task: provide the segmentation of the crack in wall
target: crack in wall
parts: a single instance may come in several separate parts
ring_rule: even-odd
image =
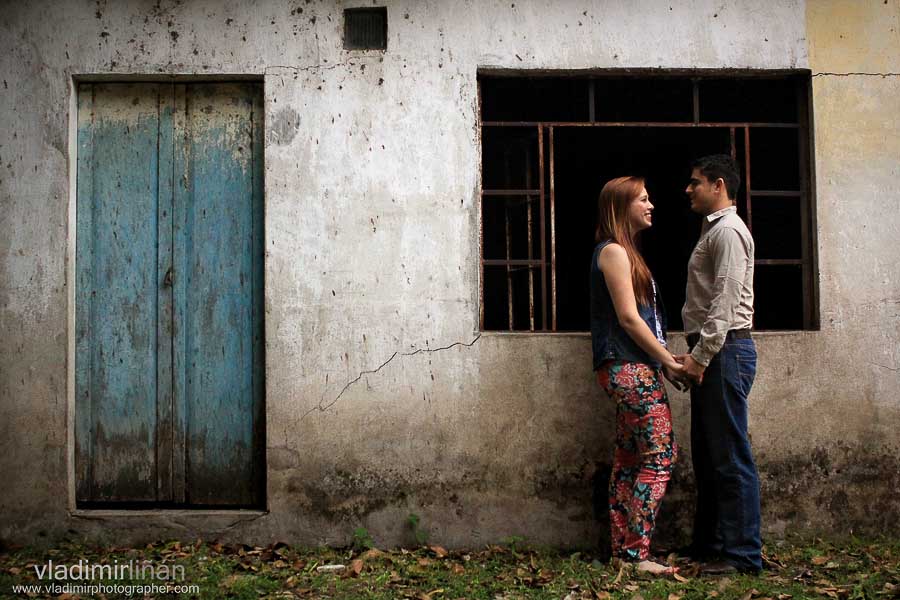
[[[319,404],[306,411],[300,419],[301,422],[304,419],[311,413],[317,411],[324,412],[336,404],[347,390],[362,379],[363,376],[376,373],[393,361],[398,356],[405,357],[412,356],[422,353],[433,353],[451,349],[457,346],[468,347],[472,347],[481,337],[480,333],[470,342],[456,342],[447,346],[432,349],[424,348],[420,348],[410,352],[402,352],[396,351],[385,361],[375,369],[362,371],[357,377],[347,383],[336,397],[330,402],[323,406],[320,399]]]
[[[891,371],[896,372],[900,371],[900,368],[895,368],[884,365],[870,361],[868,364],[882,368]]]
[[[362,62],[374,62],[374,56],[370,60],[366,60],[367,57],[361,57],[353,61],[339,62],[328,65],[316,64],[305,66],[283,65],[267,65],[264,69],[264,74],[269,74],[269,70],[281,69],[297,71],[329,70],[341,67],[352,67],[356,66]]]

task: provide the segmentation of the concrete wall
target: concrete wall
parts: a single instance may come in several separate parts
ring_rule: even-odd
[[[592,381],[587,335],[478,335],[479,140],[476,109],[478,68],[565,69],[628,67],[814,69],[815,155],[822,331],[758,335],[761,358],[752,400],[752,433],[761,471],[766,533],[808,529],[897,531],[900,442],[900,319],[900,279],[894,255],[898,236],[898,3],[672,1],[388,1],[389,39],[385,54],[342,50],[342,9],[360,2],[11,2],[2,10],[0,122],[0,399],[0,538],[28,543],[70,534],[95,538],[213,537],[342,544],[357,526],[366,526],[381,546],[411,541],[405,515],[416,512],[433,539],[449,545],[477,544],[511,535],[562,545],[590,545],[605,533],[594,519],[594,483],[611,458],[613,408]],[[73,74],[253,74],[264,78],[266,118],[266,323],[268,513],[84,513],[71,510],[72,383]],[[677,538],[690,517],[692,486],[686,451],[661,516],[663,534]],[[672,395],[677,436],[689,440],[688,406],[684,395]]]

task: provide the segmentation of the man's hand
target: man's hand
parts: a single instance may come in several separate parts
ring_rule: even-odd
[[[665,378],[671,382],[675,388],[680,391],[684,391],[690,388],[690,381],[685,374],[683,365],[679,364],[678,363],[677,368],[666,366],[663,367],[663,371]]]
[[[690,354],[683,354],[675,357],[677,361],[683,365],[685,375],[698,385],[702,384],[705,368],[704,366],[694,360]]]

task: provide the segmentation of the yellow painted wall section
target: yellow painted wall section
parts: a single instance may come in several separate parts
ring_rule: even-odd
[[[887,74],[900,72],[900,0],[808,0],[806,10],[810,65],[814,73],[819,72],[844,73],[858,72]]]

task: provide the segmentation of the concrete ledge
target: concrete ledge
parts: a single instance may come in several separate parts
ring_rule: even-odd
[[[227,510],[220,509],[212,510],[170,509],[136,510],[100,509],[77,509],[69,511],[69,515],[73,518],[96,519],[131,517],[194,517],[198,518],[217,517],[245,517],[249,520],[258,518],[268,515],[270,511],[250,510],[243,509]]]

